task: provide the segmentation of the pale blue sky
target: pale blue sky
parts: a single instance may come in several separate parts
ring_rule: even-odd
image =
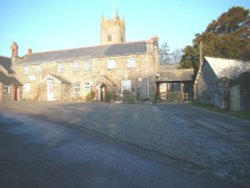
[[[10,56],[10,46],[13,41],[17,42],[19,46],[19,56],[26,55],[27,48],[32,48],[33,52],[47,51],[100,45],[100,19],[103,14],[106,17],[112,17],[112,0],[0,0],[0,55]],[[120,16],[126,18],[127,41],[136,41],[147,40],[152,36],[156,35],[160,37],[160,42],[167,41],[171,50],[178,48],[183,48],[187,45],[191,44],[195,34],[204,31],[206,27],[212,20],[217,18],[224,12],[233,6],[241,6],[250,9],[250,0],[160,0],[118,0]]]

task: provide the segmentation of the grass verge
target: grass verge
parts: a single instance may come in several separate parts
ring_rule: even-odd
[[[236,117],[242,119],[246,120],[250,120],[250,112],[248,111],[236,111],[222,110],[215,106],[211,104],[196,102],[193,102],[189,103],[189,104],[196,107],[202,108],[213,111],[228,115]]]

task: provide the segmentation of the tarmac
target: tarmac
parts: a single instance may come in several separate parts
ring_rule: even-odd
[[[87,132],[96,135],[106,137],[142,150],[154,153],[167,159],[174,166],[184,169],[190,169],[202,174],[207,174],[245,184],[250,184],[250,122],[222,115],[197,108],[194,108],[187,104],[125,104],[103,103],[85,103],[63,102],[0,102],[0,112],[6,109],[21,112],[45,120],[74,127],[80,131]]]

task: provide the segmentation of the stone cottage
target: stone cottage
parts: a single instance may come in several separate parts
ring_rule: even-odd
[[[194,83],[194,90],[195,98],[202,102],[213,104],[221,109],[242,110],[246,110],[250,93],[247,93],[249,86],[244,85],[244,82],[240,81],[243,74],[244,79],[246,79],[244,76],[248,72],[250,71],[250,63],[245,62],[237,60],[218,58],[209,57],[205,57],[204,62],[200,64],[200,67]]]
[[[11,59],[6,57],[0,56],[0,101],[11,101],[16,100],[16,101],[21,99],[22,91],[22,85],[14,76],[14,71],[12,68]]]
[[[112,19],[101,18],[101,46],[88,47],[73,49],[34,53],[29,48],[26,55],[22,57],[18,57],[18,46],[14,42],[12,46],[12,55],[13,65],[16,72],[16,76],[23,84],[23,100],[29,100],[53,101],[56,100],[86,100],[90,99],[103,101],[106,100],[119,100],[125,97],[131,97],[136,96],[145,99],[153,100],[156,94],[156,76],[159,70],[159,55],[158,38],[154,37],[146,41],[126,42],[126,35],[125,20],[122,20],[118,15]]]

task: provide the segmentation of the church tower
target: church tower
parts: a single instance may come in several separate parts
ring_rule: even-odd
[[[126,35],[125,20],[120,18],[118,14],[117,12],[117,14],[114,18],[110,19],[106,19],[103,17],[102,16],[101,23],[101,45],[118,44],[127,42],[126,41]]]

